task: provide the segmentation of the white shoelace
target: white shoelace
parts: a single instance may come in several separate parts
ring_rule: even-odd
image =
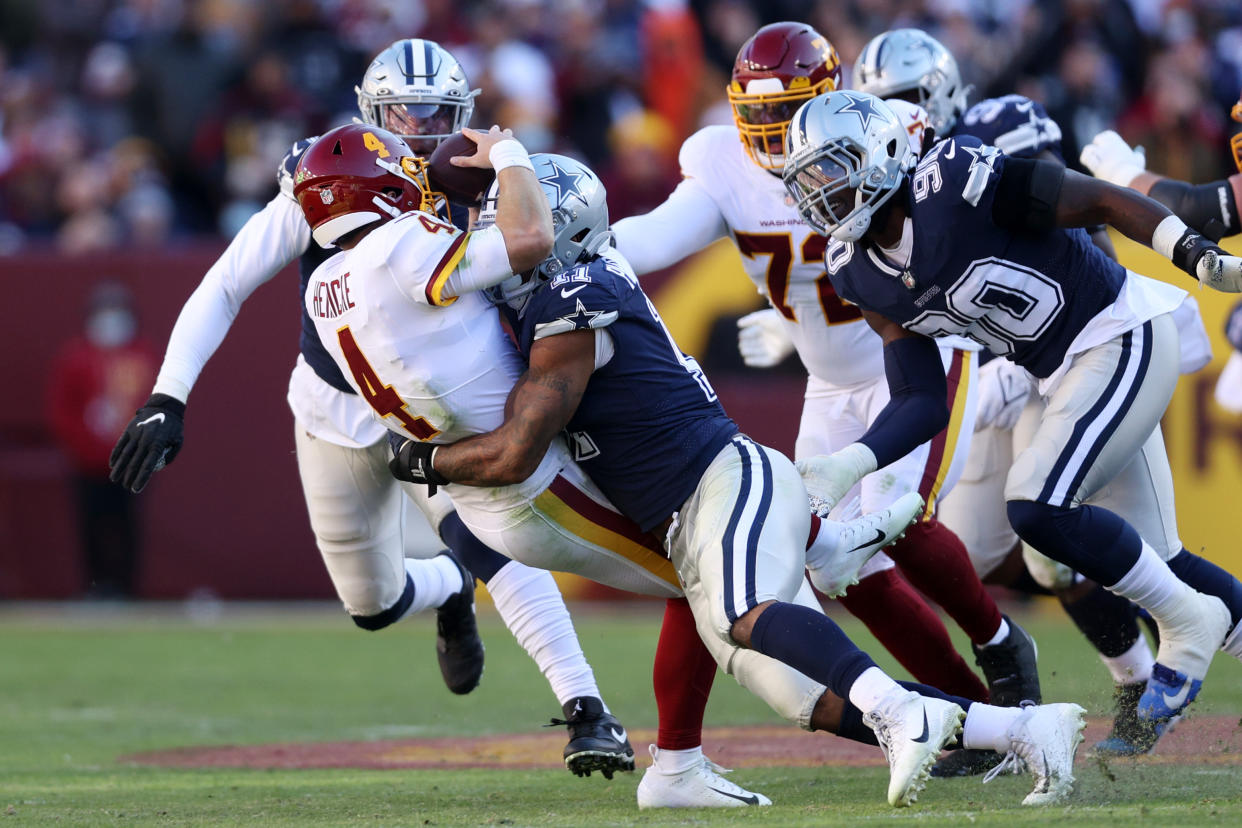
[[[1026,768],[1026,763],[1015,751],[1010,750],[998,765],[987,772],[984,776],[982,781],[985,784],[1007,772],[1015,774],[1021,774],[1025,772]]]

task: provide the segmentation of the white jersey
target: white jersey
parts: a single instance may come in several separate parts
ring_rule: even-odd
[[[476,291],[453,299],[440,294],[453,270],[469,266],[469,234],[428,214],[413,211],[372,230],[356,247],[328,259],[312,274],[303,300],[324,346],[358,395],[389,430],[420,440],[446,444],[498,428],[503,424],[505,401],[525,365],[501,324],[498,312]],[[446,486],[455,503],[491,509],[507,508],[544,490],[559,469],[561,460],[553,450],[531,478],[515,486],[492,489],[455,485]]]
[[[680,162],[685,179],[662,206],[644,216],[625,219],[614,224],[617,247],[641,274],[667,265],[729,233],[740,251],[744,269],[758,290],[779,312],[809,374],[835,386],[849,386],[884,375],[881,340],[862,319],[858,308],[838,298],[824,271],[823,253],[828,241],[803,222],[779,177],[750,162],[734,126],[708,126],[688,138],[681,149]],[[665,236],[678,236],[665,244]]]

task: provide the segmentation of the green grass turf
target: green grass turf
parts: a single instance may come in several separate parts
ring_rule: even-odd
[[[1242,769],[1235,767],[1113,764],[1107,775],[1080,755],[1078,792],[1068,807],[1033,812],[1018,805],[1030,782],[1008,777],[983,787],[977,779],[934,781],[911,811],[893,811],[883,802],[887,774],[883,768],[747,768],[734,775],[740,783],[768,794],[779,804],[763,810],[638,812],[633,800],[639,774],[577,780],[565,771],[418,771],[166,769],[118,764],[116,757],[138,751],[184,746],[451,736],[530,731],[560,712],[536,669],[490,613],[482,616],[489,658],[482,686],[468,697],[452,697],[441,685],[434,661],[432,624],[416,621],[374,635],[355,630],[338,610],[321,607],[261,609],[229,607],[209,624],[186,616],[181,606],[128,608],[16,607],[0,610],[0,824],[123,825],[579,825],[682,824],[846,825],[881,819],[916,820],[919,824],[992,825],[1063,821],[1092,825],[1175,820],[1181,825],[1242,823]],[[655,726],[649,669],[660,611],[657,604],[623,612],[575,611],[581,638],[612,708],[629,728]],[[1107,676],[1077,634],[1046,604],[1018,616],[1040,642],[1046,700],[1077,700],[1097,715],[1108,712]],[[777,717],[725,677],[719,678],[708,713],[708,725],[777,723]],[[1196,712],[1237,715],[1242,711],[1242,665],[1223,657],[1217,661]],[[897,670],[852,620],[842,619],[848,631],[886,667]]]

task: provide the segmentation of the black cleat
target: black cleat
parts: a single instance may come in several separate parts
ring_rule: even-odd
[[[604,711],[602,702],[599,698],[583,696],[571,700],[562,706],[566,719],[552,719],[548,726],[567,725],[570,739],[564,750],[564,760],[567,768],[577,776],[590,776],[592,771],[599,771],[609,780],[615,771],[633,771],[635,767],[634,753],[624,728],[614,716]]]
[[[449,549],[439,554],[450,558],[462,573],[463,589],[449,598],[436,610],[437,618],[436,648],[438,661],[443,680],[452,693],[462,695],[469,693],[479,685],[484,667],[484,647],[477,628],[474,597],[475,578]]]
[[[1009,634],[1003,641],[995,645],[984,647],[972,646],[978,664],[987,680],[991,704],[1004,707],[1014,707],[1041,704],[1041,692],[1037,666],[1037,649],[1034,641],[1025,631],[1007,616],[1003,616],[1009,625]]]
[[[993,750],[971,749],[959,749],[950,752],[931,767],[930,776],[938,778],[965,777],[985,773],[999,764],[1003,760],[1003,755]]]

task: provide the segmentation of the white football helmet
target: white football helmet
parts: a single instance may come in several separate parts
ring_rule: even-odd
[[[786,138],[783,180],[803,219],[819,232],[840,241],[853,242],[864,236],[877,209],[893,195],[917,160],[908,138],[906,127],[888,105],[873,95],[852,91],[840,91],[823,94],[804,104],[796,113]]]
[[[922,30],[909,28],[888,31],[873,38],[862,50],[854,65],[853,84],[856,89],[885,99],[899,97],[917,104],[927,111],[938,137],[947,137],[966,107],[970,87],[963,85],[956,60],[942,44]]]
[[[516,305],[516,301],[534,291],[539,285],[580,262],[587,261],[600,253],[612,241],[605,188],[596,174],[583,163],[563,155],[548,153],[534,153],[530,157],[536,175],[551,209],[555,239],[552,254],[531,273],[515,275],[491,290],[494,301]],[[494,181],[485,196],[477,222],[478,226],[494,225],[499,183]]]
[[[426,157],[446,138],[468,125],[479,89],[470,89],[462,66],[448,51],[432,40],[406,39],[395,42],[376,56],[366,71],[360,85],[355,87],[361,119],[364,123],[384,128],[404,139],[418,155]]]

